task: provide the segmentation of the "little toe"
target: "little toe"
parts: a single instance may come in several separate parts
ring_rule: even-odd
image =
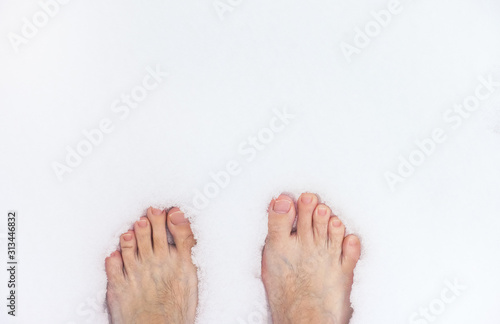
[[[168,213],[167,221],[168,227],[171,233],[175,243],[176,247],[179,252],[191,255],[191,248],[196,244],[189,220],[186,218],[184,213],[178,208],[172,208]]]
[[[336,215],[330,218],[328,228],[328,236],[329,248],[334,255],[336,260],[341,261],[342,251],[342,244],[344,240],[345,232],[345,226]]]
[[[317,245],[321,245],[328,246],[328,226],[329,220],[331,216],[331,209],[327,206],[323,204],[319,204],[316,208],[313,215],[313,227],[314,239]]]
[[[135,223],[134,228],[135,233],[137,242],[138,255],[141,260],[147,260],[152,256],[153,252],[152,240],[151,235],[151,227],[147,217],[141,217],[141,219]]]
[[[281,194],[277,199],[273,199],[270,204],[269,208],[268,217],[268,238],[271,240],[278,240],[289,237],[291,233],[296,214],[296,212],[293,200],[289,197],[287,195]]]
[[[360,257],[361,251],[361,245],[358,237],[354,235],[348,235],[343,242],[343,247],[342,266],[344,273],[348,274],[352,274],[355,267]]]
[[[312,239],[313,237],[312,220],[314,211],[318,204],[318,199],[315,194],[307,193],[303,193],[299,198],[297,202],[298,209],[297,230],[297,235],[302,239]]]
[[[123,268],[123,262],[122,257],[119,251],[114,251],[110,256],[105,259],[105,266],[106,274],[108,279],[108,283],[112,286],[116,286],[120,285],[124,283],[125,279]]]
[[[133,273],[137,267],[137,244],[134,231],[129,231],[122,235],[120,239],[121,252],[125,270],[128,275]]]

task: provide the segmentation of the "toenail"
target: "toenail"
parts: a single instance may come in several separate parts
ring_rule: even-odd
[[[291,207],[291,203],[289,200],[285,200],[285,199],[283,200],[279,200],[275,201],[274,205],[273,210],[278,213],[288,213]]]
[[[183,212],[179,211],[178,211],[171,214],[170,217],[172,224],[177,225],[188,224],[189,222],[189,221],[185,216]]]
[[[138,222],[139,227],[142,227],[143,228],[147,226],[148,224],[147,220],[143,219],[142,219],[139,221]]]
[[[125,234],[124,233],[123,238],[125,241],[129,241],[132,240],[132,234]]]
[[[311,203],[313,199],[311,195],[307,194],[308,195],[304,195],[301,197],[301,201],[306,204],[307,204]]]
[[[340,227],[341,223],[342,222],[338,219],[334,219],[332,222],[334,227]]]
[[[318,211],[319,216],[326,216],[327,212],[327,208],[324,206],[319,206]]]
[[[152,214],[156,216],[160,215],[162,214],[162,210],[154,208],[151,207]]]
[[[357,240],[353,238],[349,240],[349,245],[354,246],[358,245],[357,244]]]

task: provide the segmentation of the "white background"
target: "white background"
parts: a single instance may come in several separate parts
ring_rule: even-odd
[[[41,10],[37,1],[0,0],[0,205],[1,261],[5,264],[7,211],[13,209],[19,212],[18,236],[19,280],[18,317],[6,319],[6,270],[0,275],[1,323],[101,323],[105,318],[103,292],[105,286],[104,257],[118,245],[117,237],[151,205],[161,207],[179,206],[190,213],[199,243],[193,255],[200,269],[200,299],[198,323],[253,323],[259,323],[265,296],[260,277],[260,255],[266,232],[266,207],[272,197],[285,190],[296,197],[303,191],[319,192],[352,231],[362,237],[363,257],[356,271],[352,300],[355,313],[351,323],[411,323],[410,316],[437,301],[448,280],[456,279],[467,288],[436,317],[435,323],[500,323],[500,172],[499,89],[456,129],[444,121],[443,114],[475,91],[480,76],[494,75],[500,65],[500,3],[492,0],[418,0],[401,2],[402,11],[349,62],[341,51],[341,42],[352,44],[357,31],[374,19],[369,13],[387,8],[388,1],[232,1],[234,7],[220,18],[211,1],[73,1],[60,7],[59,12],[16,52],[8,38],[13,33],[20,35],[24,16],[29,20]],[[113,120],[114,130],[60,182],[51,167],[54,162],[65,163],[66,145],[75,148],[84,138],[82,131],[96,128],[103,117]],[[383,174],[397,171],[400,155],[406,157],[438,127],[446,131],[447,141],[438,145],[417,170],[391,191]],[[147,68],[159,65],[169,76],[124,120],[110,109],[112,102],[142,83]],[[276,110],[286,106],[295,118],[249,162],[237,149],[268,126]],[[194,192],[212,181],[209,173],[221,171],[231,159],[239,162],[242,171],[202,210],[191,209]]]

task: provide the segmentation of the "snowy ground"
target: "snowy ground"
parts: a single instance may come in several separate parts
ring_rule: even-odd
[[[42,7],[37,1],[0,0],[0,232],[2,269],[6,265],[7,211],[17,210],[18,270],[17,317],[6,316],[7,270],[0,275],[1,323],[105,323],[103,291],[106,282],[103,258],[118,245],[117,237],[151,205],[165,207],[177,205],[190,213],[198,241],[194,256],[200,269],[201,291],[198,323],[264,323],[267,316],[264,291],[260,278],[260,255],[266,232],[266,207],[272,196],[285,191],[297,196],[303,191],[317,192],[362,240],[363,252],[353,292],[354,324],[418,323],[489,324],[500,323],[500,171],[500,3],[494,0],[316,1],[255,0],[185,1],[66,1]]]

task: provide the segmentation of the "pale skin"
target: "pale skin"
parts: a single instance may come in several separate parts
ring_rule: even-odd
[[[262,277],[267,295],[273,322],[277,324],[304,323],[347,324],[352,315],[350,297],[354,269],[360,256],[360,241],[355,235],[345,236],[345,227],[328,206],[319,203],[316,194],[304,193],[298,199],[296,208],[292,198],[282,195],[272,201],[269,208],[268,223],[268,234],[262,260]],[[191,259],[191,251],[195,242],[189,222],[177,207],[166,212],[149,207],[147,214],[134,224],[134,229],[120,236],[121,252],[115,251],[106,260],[106,271],[108,279],[107,302],[112,324],[150,324],[165,323],[194,324],[198,297],[197,271]],[[167,225],[173,237],[175,245],[168,245],[166,229]],[[291,228],[297,216],[297,231]]]

